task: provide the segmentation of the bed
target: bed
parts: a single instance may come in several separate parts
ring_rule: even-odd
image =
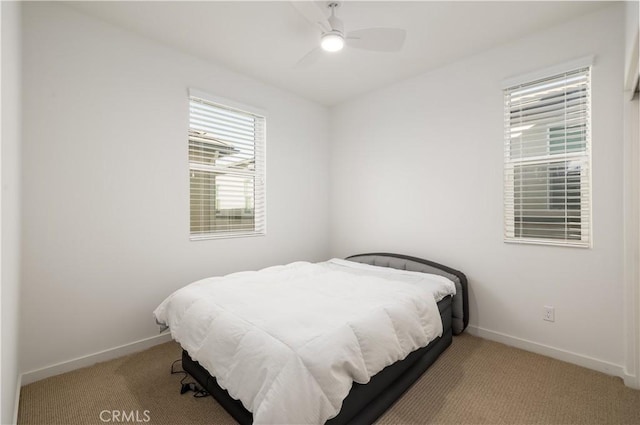
[[[348,271],[358,275],[351,278],[359,281],[366,278],[373,289],[378,282],[378,276],[368,275],[372,273],[388,272],[393,279],[428,279],[436,285],[444,285],[444,281],[454,288],[455,295],[442,295],[436,305],[434,298],[427,302],[421,291],[416,293],[420,296],[411,293],[414,287],[399,281],[393,289],[402,298],[408,290],[406,311],[415,304],[418,310],[423,308],[422,304],[435,303],[435,315],[442,327],[438,329],[421,316],[420,321],[422,328],[417,330],[415,335],[405,335],[404,324],[401,330],[393,330],[401,336],[395,335],[398,346],[417,346],[408,354],[398,353],[398,360],[391,356],[396,354],[385,353],[378,355],[387,362],[382,368],[377,352],[386,349],[386,345],[381,344],[373,349],[362,347],[362,342],[358,341],[360,353],[363,357],[361,362],[348,360],[351,372],[355,377],[350,382],[345,396],[341,396],[337,412],[327,415],[326,411],[335,408],[334,394],[322,387],[322,382],[313,382],[314,388],[318,386],[319,395],[327,399],[318,409],[323,410],[327,424],[372,423],[388,409],[422,374],[452,342],[452,336],[463,332],[468,323],[468,303],[467,280],[464,274],[452,268],[427,260],[398,254],[384,253],[373,253],[350,256],[342,264],[339,259],[328,265],[321,262],[321,266],[335,269],[348,266]],[[158,322],[163,325],[172,323],[171,328],[173,337],[183,346],[182,361],[183,369],[197,381],[241,424],[262,423],[280,423],[285,422],[308,423],[319,422],[315,419],[307,419],[314,416],[277,416],[278,404],[270,393],[281,394],[286,391],[288,397],[293,397],[295,406],[304,404],[305,400],[318,398],[317,394],[311,391],[306,397],[307,384],[286,386],[285,373],[280,371],[270,378],[271,369],[278,370],[279,354],[274,355],[274,367],[263,367],[260,356],[266,357],[272,354],[261,354],[261,342],[256,343],[250,355],[256,356],[255,363],[261,366],[253,368],[253,360],[233,365],[235,377],[234,386],[230,386],[230,382],[227,378],[229,366],[218,366],[211,357],[220,357],[220,363],[226,356],[230,359],[235,359],[237,354],[221,348],[213,355],[210,351],[203,357],[204,347],[215,346],[217,350],[217,336],[203,336],[196,342],[190,334],[199,334],[205,331],[181,329],[187,327],[184,316],[182,322],[175,318],[182,314],[200,322],[224,323],[223,328],[231,328],[230,334],[248,331],[236,329],[220,319],[221,315],[235,316],[237,312],[229,313],[223,306],[213,319],[212,313],[192,308],[186,313],[182,304],[191,306],[195,301],[189,301],[185,303],[175,302],[174,312],[167,312],[166,301],[154,313]],[[287,273],[306,273],[316,265],[297,263],[284,269],[268,269],[277,272],[280,280],[286,280]],[[266,326],[260,334],[260,338],[276,339],[284,348],[279,351],[289,351],[288,345],[295,346],[295,338],[290,341],[279,335],[273,338],[274,330]],[[318,361],[321,366],[308,365],[309,357],[302,361],[304,368],[310,370],[310,381],[317,381],[331,378],[334,374],[330,366],[327,373],[314,373],[314,367],[321,367],[322,363]],[[259,421],[245,406],[255,406],[254,402],[259,396],[266,400],[261,405],[273,403],[275,414],[264,414],[262,408],[257,408]],[[287,316],[284,320],[289,320],[287,327],[313,330],[313,326],[305,328],[304,319],[292,319]],[[357,335],[368,332],[373,334],[377,332],[375,326],[369,324],[360,328],[355,328],[352,322],[350,329]],[[257,382],[253,390],[239,390],[235,381]],[[391,315],[404,314],[402,309],[395,312],[384,311],[390,318],[391,326],[397,326],[399,318]],[[333,315],[321,310],[315,317],[324,317],[322,322],[331,322]],[[312,346],[319,338],[306,334],[305,346]],[[277,391],[265,390],[266,382],[275,387],[274,382],[285,386]],[[359,378],[359,369],[376,371],[372,376]],[[234,275],[238,282],[242,282],[254,276],[242,274]],[[334,349],[317,354],[319,358],[334,356]],[[237,335],[235,345],[239,347],[238,343],[247,339],[243,333],[242,338]],[[342,344],[340,334],[336,333],[331,338]],[[252,326],[256,318],[242,319]],[[368,294],[355,292],[356,296],[367,298]],[[204,294],[197,302],[204,305]],[[335,356],[340,356],[342,349],[338,347]],[[376,326],[384,327],[384,318]],[[361,308],[352,303],[354,311]],[[282,364],[290,362],[283,356]],[[263,307],[256,307],[267,309],[272,308],[268,304]],[[322,297],[315,292],[314,297]],[[341,364],[346,361],[341,357]],[[215,325],[207,325],[214,329]],[[208,333],[216,333],[208,329]],[[422,336],[422,332],[430,335]],[[299,406],[303,411],[305,406]],[[284,408],[280,408],[281,415]]]

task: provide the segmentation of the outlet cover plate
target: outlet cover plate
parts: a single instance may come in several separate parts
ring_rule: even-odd
[[[543,315],[543,320],[553,322],[555,321],[555,310],[553,306],[544,306]]]

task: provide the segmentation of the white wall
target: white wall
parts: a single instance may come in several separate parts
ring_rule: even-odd
[[[146,338],[158,333],[151,311],[172,291],[202,277],[303,259],[317,261],[328,258],[328,110],[307,101],[84,15],[59,3],[24,3],[24,54],[23,271],[22,358],[25,372]],[[267,237],[193,242],[189,241],[189,194],[186,132],[188,115],[187,89],[192,87],[267,111]]]
[[[16,402],[16,392],[19,376],[18,333],[20,290],[20,168],[21,73],[20,3],[3,1],[0,3],[1,21],[1,45],[2,57],[1,80],[1,162],[1,286],[0,294],[1,309],[1,388],[0,422],[4,424],[13,422]]]
[[[375,92],[332,109],[331,192],[331,254],[337,256],[377,250],[392,251],[429,258],[465,271],[470,280],[471,329],[475,333],[622,375],[623,353],[623,237],[622,188],[623,142],[622,99],[624,54],[622,5],[615,5],[588,15]],[[585,249],[509,244],[503,243],[503,97],[500,84],[504,79],[533,72],[591,54],[597,55],[593,71],[593,249]],[[556,323],[542,321],[543,304],[555,306]]]

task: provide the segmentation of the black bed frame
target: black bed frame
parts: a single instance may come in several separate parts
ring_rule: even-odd
[[[350,392],[343,402],[342,408],[337,416],[327,421],[326,425],[361,424],[371,424],[385,412],[429,367],[452,342],[452,335],[461,333],[468,324],[468,304],[467,279],[463,273],[437,263],[422,259],[398,254],[382,253],[352,255],[348,260],[408,270],[436,273],[454,277],[457,288],[456,297],[462,307],[463,317],[459,318],[462,325],[452,326],[452,321],[456,319],[451,296],[447,297],[438,303],[443,325],[443,335],[437,338],[427,345],[409,354],[406,358],[387,367],[371,378],[369,383],[365,384],[354,383]],[[252,424],[253,420],[252,414],[237,400],[233,399],[199,363],[191,359],[188,353],[183,350],[182,357],[182,367],[201,385],[242,425]]]

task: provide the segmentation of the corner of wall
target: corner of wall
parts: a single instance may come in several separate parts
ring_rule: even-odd
[[[638,84],[639,62],[639,23],[640,3],[636,1],[626,1],[625,6],[625,71],[624,88],[626,94],[624,98],[624,189],[624,293],[625,299],[624,328],[625,348],[624,371],[624,384],[633,388],[640,389],[640,230],[640,143],[638,131],[638,123],[640,119],[637,97],[633,100],[635,90]]]
[[[633,96],[633,92],[637,89],[640,64],[640,2],[636,1],[627,1],[625,4],[625,90],[629,95],[630,100]]]
[[[0,421],[4,424],[9,423],[16,423],[21,381],[19,371],[19,325],[21,242],[21,222],[20,218],[21,190],[21,64],[21,20],[22,6],[19,1],[0,2],[0,24],[2,49],[1,82],[2,91],[0,95],[2,104],[1,125],[1,155],[0,172],[1,186],[0,201],[2,208],[0,227],[0,272],[2,283],[0,291],[0,307],[2,311],[0,363],[2,371],[0,391],[1,395]]]

